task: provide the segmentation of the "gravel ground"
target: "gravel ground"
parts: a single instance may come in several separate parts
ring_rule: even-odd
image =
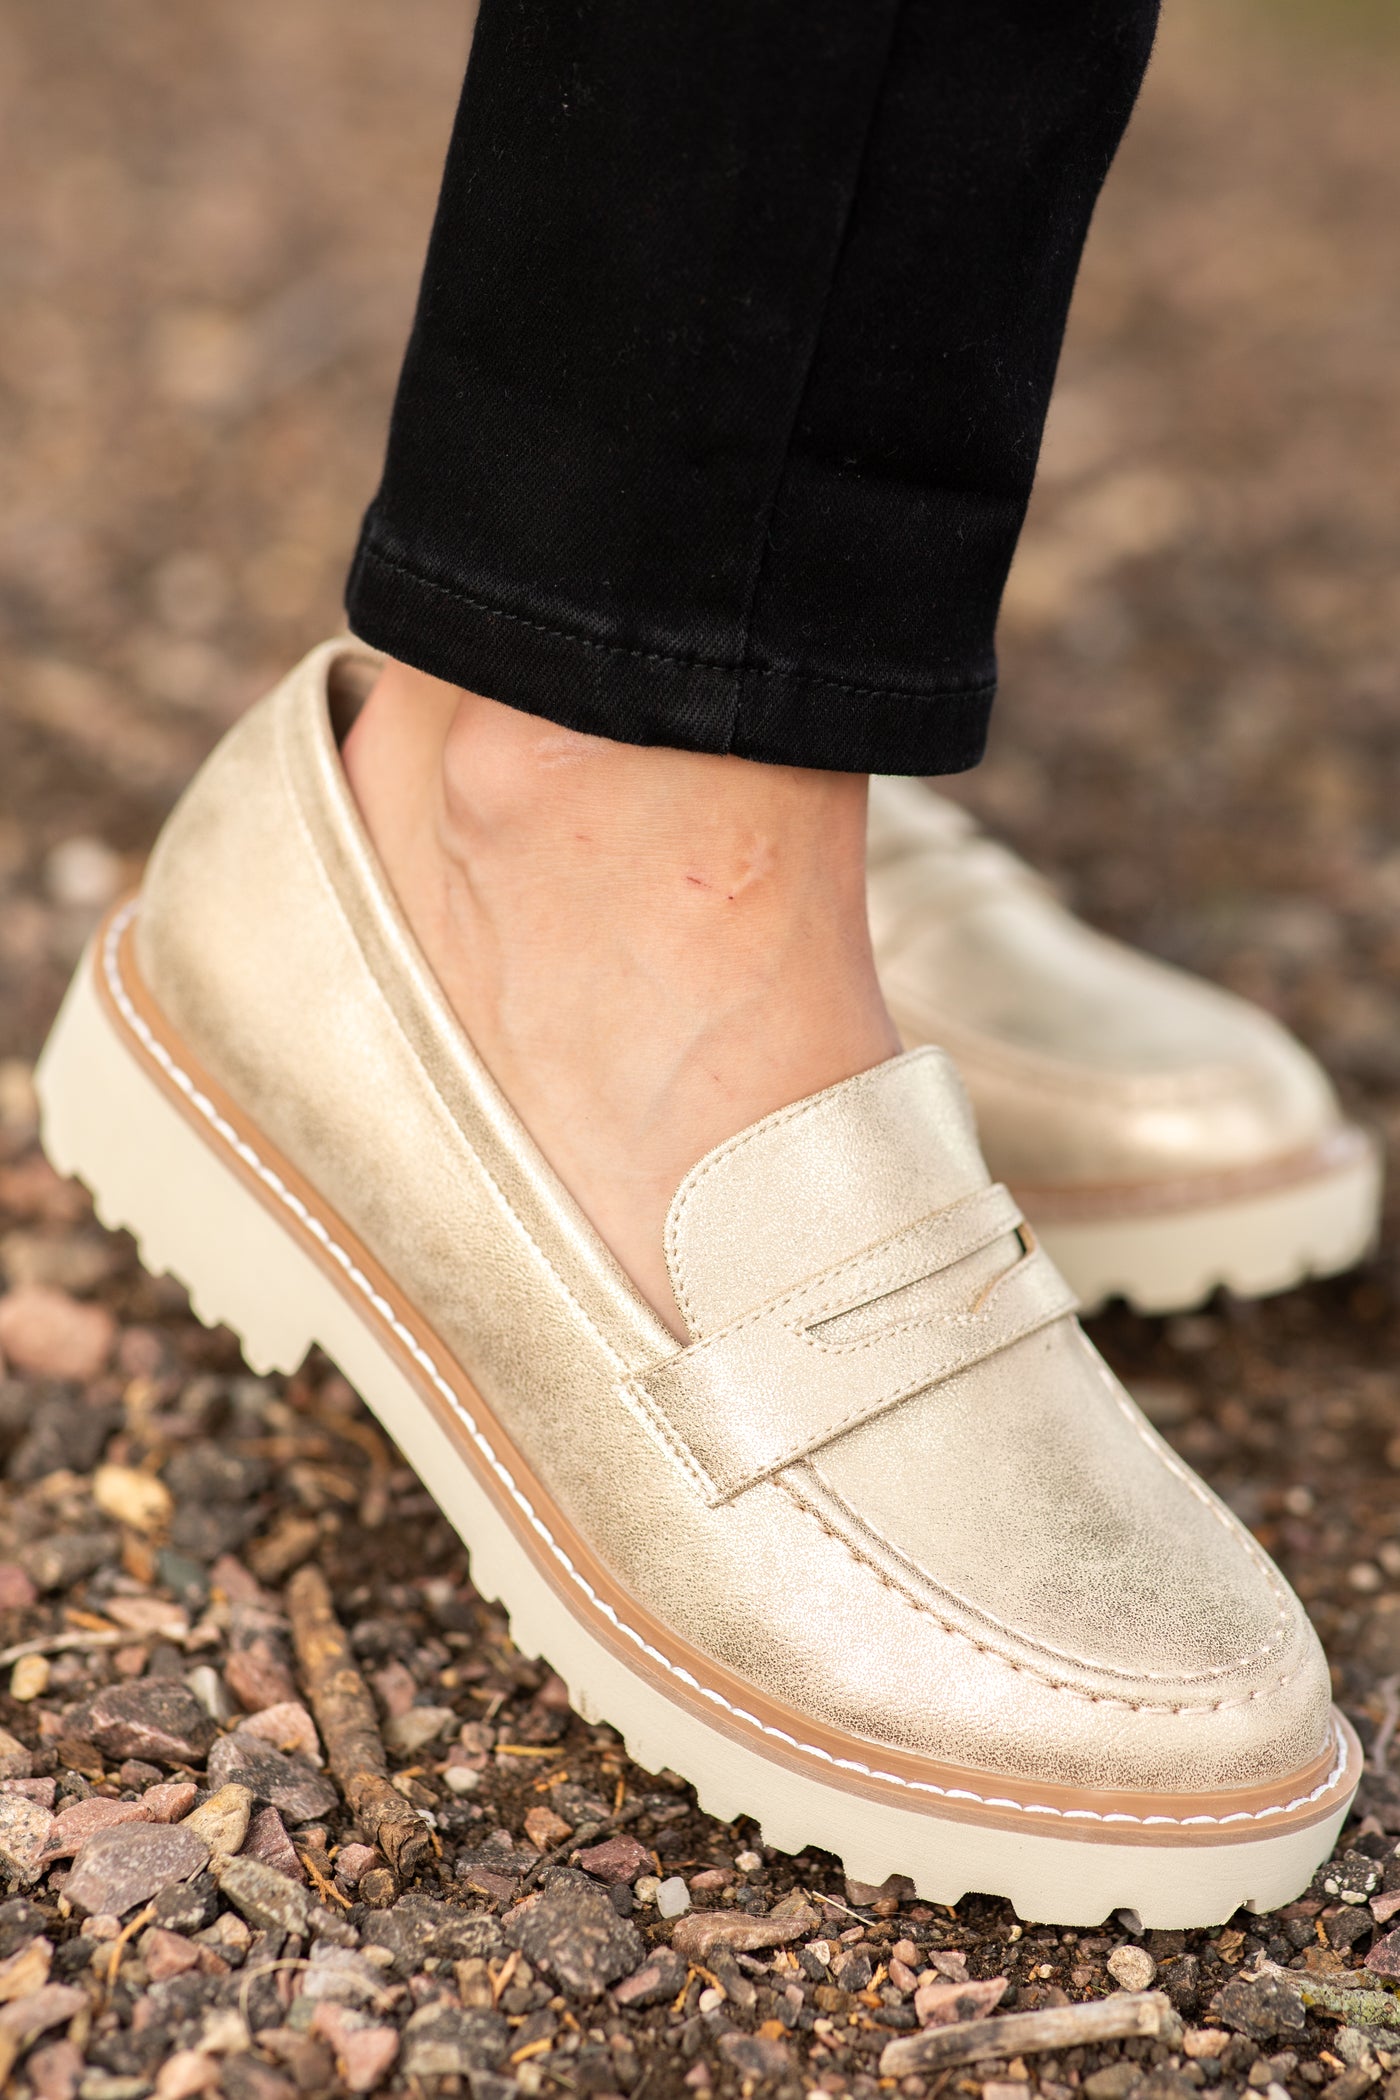
[[[1395,1229],[1366,1271],[1258,1308],[1225,1302],[1162,1324],[1110,1313],[1094,1333],[1162,1429],[1247,1520],[1309,1602],[1373,1765],[1338,1859],[1299,1904],[1207,1934],[1022,1929],[1005,1904],[970,1896],[955,1911],[847,1884],[829,1858],[771,1854],[754,1828],[705,1819],[680,1781],[636,1769],[610,1729],[585,1725],[467,1582],[465,1553],[330,1365],[262,1381],[45,1168],[34,1146],[28,1067],[93,916],[129,878],[192,764],[263,684],[336,620],[338,584],[375,458],[466,36],[447,0],[80,8],[75,0],[14,0],[0,24],[0,250],[5,276],[0,389],[11,490],[0,518],[0,1465],[0,2086],[48,2100],[317,2093],[763,2093],[1187,2100],[1195,2093],[1400,2098],[1400,1780],[1389,1768],[1400,1703],[1400,1290]],[[1090,916],[1273,1007],[1324,1054],[1355,1110],[1400,1136],[1400,842],[1397,838],[1397,510],[1395,43],[1382,13],[1175,0],[1145,102],[1096,228],[1033,514],[1007,603],[1004,697],[990,763],[956,791],[1062,881]],[[354,1755],[307,1646],[308,1612],[331,1605],[364,1690]],[[1134,2039],[1085,2041],[1075,2020],[1115,2019]],[[1048,2014],[1030,2036],[985,2022]]]

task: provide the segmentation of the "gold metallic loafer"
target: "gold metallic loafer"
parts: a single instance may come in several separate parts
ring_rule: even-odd
[[[104,1219],[132,1228],[149,1263],[185,1279],[199,1314],[236,1330],[254,1367],[290,1370],[319,1342],[356,1384],[470,1547],[475,1582],[505,1603],[519,1644],[551,1659],[581,1712],[616,1724],[641,1764],[681,1771],[721,1819],[751,1812],[776,1846],[826,1846],[867,1882],[898,1871],[944,1903],[971,1889],[1008,1895],[1026,1918],[1090,1925],[1124,1905],[1158,1926],[1198,1925],[1291,1898],[1330,1848],[1358,1779],[1356,1738],[1331,1708],[1327,1667],[1302,1609],[1250,1535],[1156,1437],[1077,1328],[1070,1291],[981,1159],[963,1091],[944,1052],[920,1048],[763,1120],[699,1162],[674,1197],[665,1248],[692,1339],[680,1347],[616,1266],[480,1065],[402,921],[347,792],[336,738],[374,666],[353,644],[319,649],[222,743],[164,829],[140,896],[114,912],[76,977],[40,1067],[45,1142],[55,1163],[89,1181]]]
[[[954,1057],[972,1100],[990,1170],[1011,1185],[1047,1249],[1089,1309],[1116,1295],[1151,1313],[1198,1305],[1218,1284],[1253,1297],[1348,1268],[1364,1256],[1377,1233],[1381,1188],[1380,1149],[1369,1133],[1344,1120],[1329,1081],[1309,1054],[1274,1020],[1247,1002],[1093,931],[1067,911],[1026,864],[983,834],[964,811],[912,780],[882,779],[871,782],[869,902],[880,984],[907,1044],[937,1043]]]

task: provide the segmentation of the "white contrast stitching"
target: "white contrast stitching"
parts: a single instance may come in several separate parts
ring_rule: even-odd
[[[1182,1817],[1060,1808],[907,1778],[854,1758],[842,1757],[775,1726],[732,1702],[660,1651],[601,1598],[547,1528],[430,1355],[323,1224],[241,1136],[173,1058],[136,1009],[121,977],[119,942],[139,906],[135,898],[111,920],[102,945],[103,969],[111,997],[128,1029],[191,1106],[263,1186],[299,1221],[393,1334],[461,1422],[470,1439],[519,1512],[567,1576],[609,1624],[665,1672],[702,1699],[763,1736],[832,1768],[907,1791],[1017,1814],[1107,1825],[1195,1827],[1262,1823],[1305,1808],[1327,1795],[1347,1767],[1347,1746],[1335,1721],[1332,1730],[1338,1756],[1326,1777],[1308,1794],[1256,1811]]]

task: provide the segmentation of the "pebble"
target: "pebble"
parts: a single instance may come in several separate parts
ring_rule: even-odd
[[[156,1782],[146,1787],[141,1797],[141,1803],[149,1820],[162,1823],[174,1823],[185,1819],[194,1805],[198,1790],[193,1782],[186,1781]]]
[[[600,1844],[586,1849],[575,1855],[575,1863],[591,1876],[609,1885],[631,1884],[643,1870],[651,1866],[651,1855],[637,1839],[625,1833],[619,1833]],[[662,1915],[673,1915],[663,1908]]]
[[[407,2078],[459,2076],[493,2069],[508,2048],[510,2032],[503,2014],[480,2009],[468,2010],[444,2001],[419,2008],[407,2022],[402,2035],[402,2071]]]
[[[354,2093],[371,2093],[387,2074],[399,2053],[400,2037],[394,2028],[374,2024],[338,2005],[324,2001],[316,2007],[309,2032],[329,2044],[334,2053],[334,2070],[347,2090]]]
[[[123,880],[123,865],[119,856],[99,838],[78,834],[55,844],[45,856],[43,866],[44,885],[51,899],[57,904],[87,913],[99,913],[113,900]]]
[[[84,1383],[97,1377],[106,1366],[116,1340],[116,1321],[106,1306],[82,1303],[54,1286],[33,1282],[20,1284],[0,1297],[0,1352],[15,1368],[32,1374]]]
[[[26,2074],[37,2100],[75,2100],[84,2068],[82,2052],[75,2043],[65,2038],[47,2045],[31,2054],[26,2065]]]
[[[360,1843],[352,1842],[340,1847],[334,1863],[335,1880],[347,1890],[352,1891],[357,1888],[362,1875],[379,1861],[381,1857],[376,1847]]]
[[[1306,2024],[1306,2012],[1297,1986],[1292,1979],[1281,1976],[1266,1975],[1262,1977],[1236,1977],[1215,1994],[1210,2006],[1211,2012],[1235,2032],[1256,2041],[1265,2041],[1277,2036],[1301,2032]]]
[[[214,1723],[222,1725],[230,1719],[233,1709],[224,1677],[212,1664],[206,1662],[195,1665],[185,1676],[184,1682]]]
[[[32,1774],[33,1756],[26,1746],[6,1730],[0,1727],[0,1779],[26,1779]]]
[[[207,1845],[211,1855],[231,1857],[241,1850],[248,1832],[254,1797],[246,1786],[234,1782],[219,1787],[185,1817],[182,1827],[194,1831]]]
[[[442,1774],[443,1783],[454,1796],[462,1797],[478,1790],[481,1783],[481,1774],[468,1766],[448,1763]]]
[[[45,1808],[16,1794],[0,1794],[0,1859],[10,1865],[21,1880],[32,1883],[40,1872],[45,1846],[54,1818]]]
[[[459,1718],[451,1708],[425,1705],[412,1707],[388,1721],[384,1729],[384,1740],[389,1747],[403,1755],[414,1756],[429,1744],[457,1728]]]
[[[173,1601],[155,1596],[120,1596],[107,1599],[104,1608],[107,1617],[126,1630],[142,1635],[181,1641],[188,1636],[190,1625],[188,1613]]]
[[[742,1851],[736,1856],[735,1865],[740,1872],[747,1874],[755,1873],[761,1870],[764,1864],[762,1857],[757,1853],[750,1850]]]
[[[40,1935],[29,1940],[13,1954],[0,1963],[0,2003],[8,2002],[29,1994],[47,1984],[54,1948],[47,1937]]]
[[[563,1989],[586,1999],[596,1998],[608,1986],[639,1967],[647,1950],[635,1926],[621,1917],[604,1891],[582,1876],[556,1871],[543,1893],[514,1912],[504,1921],[504,1937],[536,1968],[545,1970]]]
[[[15,1562],[0,1562],[0,1610],[24,1610],[32,1606],[37,1600],[38,1591],[25,1569]]]
[[[67,2021],[88,2008],[88,1993],[80,1987],[47,1983],[39,1989],[0,2007],[0,2034],[18,2042],[21,2048],[27,2047],[42,2034]]]
[[[468,1913],[433,1898],[412,1893],[367,1921],[363,1930],[364,1944],[381,1946],[393,1956],[395,1969],[406,1976],[420,1969],[427,1958],[451,1961],[499,1956],[505,1948],[501,1928],[494,1918]]]
[[[1367,1954],[1365,1968],[1373,1974],[1389,1978],[1400,1978],[1400,1930],[1396,1930],[1377,1940]]]
[[[914,2011],[921,2027],[937,2027],[986,2016],[999,2004],[1006,1991],[1008,1979],[1000,1977],[986,1980],[944,1981],[917,1986],[914,1998]]]
[[[369,2094],[382,2082],[392,2067],[399,2052],[401,2038],[395,2029],[381,2025],[346,2032],[335,2052],[336,2071],[350,2093]]]
[[[67,1589],[119,1555],[120,1545],[119,1535],[109,1530],[75,1530],[39,1538],[23,1550],[24,1566],[40,1591]]]
[[[224,1664],[224,1680],[233,1696],[246,1712],[256,1713],[277,1707],[296,1703],[296,1686],[290,1670],[265,1642],[258,1642],[250,1646],[231,1650]]]
[[[152,1982],[159,1982],[198,1967],[201,1957],[200,1950],[181,1934],[153,1924],[142,1934],[139,1944],[140,1957]]]
[[[690,1893],[684,1879],[679,1876],[671,1876],[660,1881],[653,1899],[660,1916],[667,1919],[678,1918],[690,1908]]]
[[[306,1883],[307,1876],[278,1810],[272,1806],[266,1806],[254,1812],[250,1819],[247,1833],[242,1850],[242,1856],[260,1861],[297,1883]]]
[[[674,2001],[685,1983],[688,1971],[685,1961],[670,1948],[663,1945],[654,1949],[643,1966],[614,1986],[612,1994],[615,2003],[621,2008],[641,2008]]]
[[[212,1874],[204,1872],[185,1882],[167,1887],[156,1896],[153,1906],[154,1924],[176,1932],[193,1933],[205,1930],[213,1924],[218,1912],[218,1890]],[[87,1930],[92,1932],[93,1920],[88,1919]]]
[[[47,1656],[34,1653],[19,1658],[13,1666],[9,1686],[10,1696],[19,1703],[28,1703],[41,1696],[47,1690],[51,1674],[51,1666]]]
[[[773,2037],[737,2032],[721,2034],[719,2042],[720,2053],[733,2065],[745,2080],[776,2080],[791,2068],[791,2052],[784,2043]]]
[[[241,1857],[216,1862],[214,1870],[223,1894],[253,1927],[306,1936],[317,1907],[304,1889],[262,1861]]]
[[[69,1902],[82,1911],[124,1914],[170,1885],[186,1881],[207,1865],[210,1851],[205,1841],[185,1825],[159,1825],[142,1822],[126,1824],[96,1831],[83,1845],[63,1891]]]
[[[143,1802],[129,1803],[95,1796],[71,1804],[55,1816],[45,1847],[45,1860],[49,1861],[74,1856],[89,1837],[99,1830],[127,1823],[149,1821],[148,1813]]]
[[[675,1925],[671,1943],[688,1961],[703,1961],[716,1951],[751,1952],[786,1944],[811,1935],[819,1922],[816,1914],[805,1902],[786,1899],[767,1915],[744,1915],[715,1911],[690,1912]]]
[[[531,1844],[542,1852],[550,1851],[565,1842],[572,1835],[572,1826],[551,1808],[543,1804],[536,1804],[527,1811],[523,1820],[525,1834]],[[449,1766],[443,1777],[451,1784],[451,1772],[457,1768]]]
[[[293,1824],[309,1821],[337,1810],[340,1799],[333,1784],[304,1759],[290,1757],[241,1728],[217,1740],[208,1756],[208,1772],[211,1783],[219,1787],[235,1781],[263,1801],[277,1807]]]
[[[240,1732],[252,1735],[283,1752],[301,1756],[319,1768],[323,1762],[319,1737],[311,1712],[298,1700],[284,1700],[259,1710],[240,1723]]]
[[[1152,1956],[1141,1946],[1130,1944],[1115,1949],[1108,1955],[1105,1965],[1108,1972],[1123,1989],[1130,1991],[1144,1991],[1150,1988],[1157,1976],[1157,1965]]]
[[[138,1468],[111,1463],[98,1466],[93,1477],[92,1490],[94,1502],[104,1514],[142,1534],[164,1529],[169,1522],[174,1506],[170,1491],[159,1478]]]
[[[155,2100],[192,2100],[192,2096],[212,2090],[218,2086],[220,2079],[219,2065],[214,2057],[202,2050],[182,2049],[167,2058],[156,2075]]]
[[[113,1760],[134,1757],[160,1765],[202,1763],[215,1733],[214,1723],[191,1691],[178,1679],[152,1678],[104,1688],[68,1716],[67,1733],[91,1742]]]

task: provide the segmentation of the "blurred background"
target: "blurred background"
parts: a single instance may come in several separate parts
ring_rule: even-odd
[[[1167,0],[1161,46],[1089,247],[1036,499],[1005,607],[1002,696],[988,765],[954,790],[1058,878],[1088,917],[1262,1000],[1321,1052],[1353,1104],[1400,1138],[1400,16],[1392,0]],[[94,914],[134,873],[161,817],[223,726],[339,618],[341,582],[378,453],[468,38],[464,0],[185,0],[9,0],[0,21],[0,456],[0,1104],[23,1099],[26,1071]],[[1370,1270],[1261,1309],[1223,1305],[1161,1327],[1112,1315],[1095,1330],[1165,1428],[1282,1557],[1336,1647],[1363,1715],[1375,1676],[1400,1671],[1400,1277],[1394,1233]]]

